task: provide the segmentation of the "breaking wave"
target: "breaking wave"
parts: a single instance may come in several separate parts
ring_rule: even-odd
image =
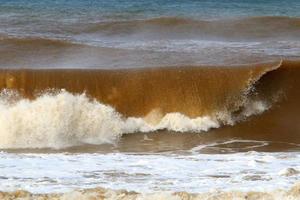
[[[179,113],[168,113],[156,124],[147,123],[143,118],[138,118],[132,117],[126,118],[111,107],[100,103],[96,101],[92,101],[84,95],[73,95],[67,92],[63,91],[55,95],[43,95],[32,101],[23,99],[12,105],[2,102],[0,105],[0,132],[1,138],[0,148],[41,148],[45,147],[60,148],[85,144],[93,144],[112,143],[124,133],[143,132],[148,132],[161,129],[165,129],[183,132],[188,131],[206,131],[210,128],[215,128],[219,127],[218,121],[209,117],[199,117],[191,119],[186,116]]]
[[[233,125],[253,115],[260,114],[271,108],[274,103],[286,98],[292,98],[292,103],[298,99],[294,92],[297,88],[292,89],[294,95],[290,96],[291,86],[296,86],[298,67],[298,62],[285,61],[279,63],[259,64],[251,66],[211,67],[173,67],[113,70],[83,70],[64,69],[34,70],[30,69],[6,70],[2,69],[0,73],[0,85],[3,90],[0,99],[0,148],[4,149],[17,148],[64,148],[77,145],[90,144],[114,143],[124,134],[139,132],[151,132],[164,129],[179,132],[201,132],[224,125]],[[285,103],[285,112],[292,113],[297,111],[296,106],[290,103]]]

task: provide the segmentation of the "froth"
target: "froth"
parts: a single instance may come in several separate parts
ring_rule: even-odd
[[[112,107],[90,99],[85,94],[75,95],[63,90],[55,94],[44,94],[34,100],[22,99],[12,102],[8,101],[2,96],[8,96],[2,94],[0,100],[0,138],[1,136],[0,148],[55,148],[57,149],[86,144],[92,144],[115,143],[122,134],[138,132],[151,132],[164,129],[171,131],[182,132],[200,132],[207,131],[212,128],[217,128],[224,124],[234,124],[236,119],[227,113],[219,113],[209,116],[201,116],[194,118],[190,118],[180,113],[168,113],[163,116],[159,111],[152,112],[144,118],[136,117],[125,117],[119,113]],[[255,103],[253,107],[251,103],[249,108],[245,109],[246,115],[257,114],[257,105],[260,112],[266,109],[263,104]],[[148,119],[151,114],[152,121]]]
[[[78,95],[74,95],[65,91],[62,91],[55,95],[45,94],[34,100],[23,99],[14,103],[8,103],[4,97],[0,102],[0,134],[2,139],[0,143],[0,148],[42,148],[46,147],[55,148],[61,148],[84,144],[91,144],[114,143],[123,133],[142,132],[148,132],[160,129],[165,129],[182,132],[189,131],[206,131],[210,128],[219,126],[218,122],[207,117],[202,117],[191,119],[179,113],[169,113],[162,118],[159,123],[155,125],[148,123],[143,118],[125,118],[112,107],[89,99],[85,94]]]
[[[11,105],[4,102],[0,102],[0,132],[1,138],[0,148],[26,148],[31,147],[35,148],[50,147],[57,148],[78,145],[82,143],[95,143],[95,144],[112,141],[120,136],[122,132],[122,121],[121,116],[110,107],[93,101],[89,101],[85,95],[73,95],[66,92],[62,92],[56,95],[44,95],[33,101],[23,99]]]
[[[229,192],[215,191],[206,193],[194,194],[189,193],[185,192],[159,192],[146,194],[133,192],[129,192],[124,190],[113,190],[101,188],[90,189],[75,191],[63,194],[32,194],[28,192],[24,191],[17,191],[9,193],[0,192],[1,197],[4,199],[20,198],[25,199],[59,199],[63,200],[76,199],[82,199],[86,200],[97,199],[103,199],[112,200],[116,199],[131,200],[163,200],[167,199],[172,200],[210,200],[219,199],[230,200],[235,199],[244,200],[248,199],[253,200],[263,199],[278,200],[295,200],[300,198],[299,191],[300,184],[295,184],[291,189],[287,190],[280,190],[280,189],[269,192],[249,192],[233,191]]]

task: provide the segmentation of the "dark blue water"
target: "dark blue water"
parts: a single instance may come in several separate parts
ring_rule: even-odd
[[[13,34],[19,31],[23,31],[28,34],[35,32],[41,33],[50,32],[56,32],[63,31],[60,26],[82,23],[89,23],[116,20],[123,20],[142,19],[162,17],[170,17],[189,18],[210,20],[215,19],[234,18],[260,16],[285,16],[296,17],[300,16],[300,1],[296,0],[197,0],[131,0],[40,0],[0,0],[0,32]]]
[[[117,19],[140,18],[166,16],[188,17],[203,18],[216,18],[248,16],[300,16],[300,1],[296,0],[197,0],[149,0],[99,0],[44,0],[40,1],[36,0],[0,0],[0,10],[1,16],[8,15],[12,16],[27,17],[31,19],[40,18],[51,20],[94,20]]]

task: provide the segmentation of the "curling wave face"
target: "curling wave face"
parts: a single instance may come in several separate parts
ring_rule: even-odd
[[[200,132],[226,125],[232,125],[253,115],[260,114],[271,107],[276,102],[284,102],[283,97],[289,97],[281,108],[271,109],[274,114],[266,119],[278,121],[279,117],[288,117],[279,124],[277,128],[285,129],[286,123],[297,120],[293,116],[297,110],[297,88],[291,89],[291,85],[297,87],[298,62],[283,61],[279,63],[259,64],[255,66],[229,67],[192,67],[110,70],[1,70],[0,77],[0,84],[3,91],[1,95],[0,108],[0,134],[2,139],[0,143],[0,148],[63,148],[77,145],[111,143],[115,142],[124,134],[136,132],[151,132],[164,129],[180,132]],[[239,130],[247,131],[247,127]],[[265,122],[265,118],[258,120]],[[261,123],[257,123],[258,128]]]

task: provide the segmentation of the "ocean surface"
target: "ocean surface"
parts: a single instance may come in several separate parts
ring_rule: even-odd
[[[0,0],[0,192],[0,198],[33,198],[90,199],[95,198],[122,199],[300,199],[299,185],[300,179],[300,87],[300,1],[294,0],[151,0],[113,0],[109,1],[99,0]]]

